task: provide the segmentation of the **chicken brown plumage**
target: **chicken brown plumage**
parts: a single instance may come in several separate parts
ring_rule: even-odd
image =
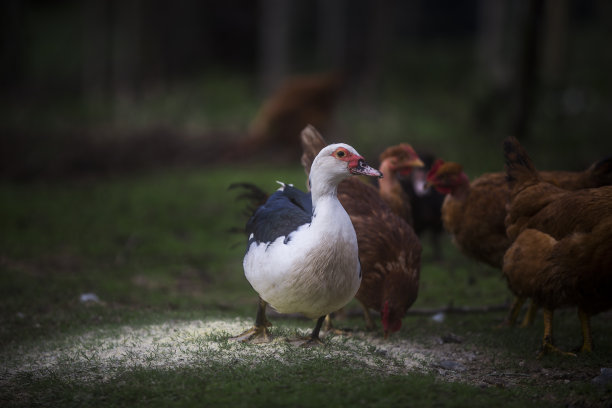
[[[292,76],[287,78],[279,85],[277,90],[266,99],[251,122],[246,137],[233,147],[230,158],[239,157],[248,157],[257,151],[272,154],[276,157],[285,157],[289,155],[296,158],[300,153],[300,146],[295,137],[306,125],[311,124],[319,129],[325,130],[331,125],[334,112],[343,86],[344,77],[341,72],[329,72]]]
[[[505,204],[508,198],[508,189],[504,174],[500,173],[490,173],[484,174],[470,183],[469,179],[460,164],[452,162],[448,162],[438,159],[434,164],[427,177],[427,183],[446,195],[442,208],[442,219],[444,227],[450,234],[454,243],[465,255],[494,267],[501,268],[503,255],[511,243],[506,236],[504,223],[505,213]]]
[[[592,351],[592,341],[590,329],[590,316],[612,308],[612,187],[608,186],[573,191],[565,190],[545,181],[535,168],[526,151],[515,138],[508,138],[504,144],[508,178],[511,189],[506,220],[508,235],[514,242],[505,255],[503,270],[509,286],[517,296],[530,298],[544,309],[544,335],[542,343],[543,351],[561,351],[553,345],[552,332],[553,313],[555,309],[566,307],[577,307],[583,334],[583,342],[580,351]]]
[[[502,172],[484,174],[470,183],[460,164],[437,159],[427,177],[427,182],[443,194],[447,194],[442,207],[442,218],[444,227],[451,235],[454,243],[465,255],[501,270],[504,254],[514,240],[508,237],[505,226],[506,204],[510,197],[510,191],[506,179],[506,174]],[[594,164],[582,172],[550,171],[540,172],[540,176],[545,180],[567,189],[576,189],[600,186],[612,183],[612,159],[606,159]],[[525,299],[520,297],[514,302],[505,323],[511,325],[515,320]],[[535,309],[531,307],[522,325],[531,324]]]
[[[447,194],[442,209],[442,218],[445,229],[451,234],[454,242],[463,253],[477,260],[497,268],[501,268],[503,256],[512,241],[507,237],[505,228],[506,204],[510,197],[510,190],[506,181],[506,176],[504,172],[486,173],[470,182],[461,165],[457,163],[437,160],[427,176],[427,182],[443,194]],[[543,171],[539,173],[543,180],[569,190],[589,188],[612,184],[612,159],[606,159],[594,164],[582,172],[552,171]]]
[[[414,303],[418,294],[420,271],[421,245],[411,226],[392,211],[380,196],[376,188],[357,179],[347,179],[338,185],[338,198],[349,215],[357,235],[359,255],[362,269],[362,280],[361,285],[355,297],[363,305],[367,327],[371,329],[374,324],[369,313],[369,308],[380,312],[385,337],[391,332],[398,331],[401,326],[401,320],[410,306]],[[301,134],[303,149],[302,163],[308,174],[312,159],[326,143],[314,128],[308,127]]]

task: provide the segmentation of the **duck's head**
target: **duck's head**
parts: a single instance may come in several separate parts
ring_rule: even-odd
[[[338,143],[329,145],[322,149],[313,161],[311,172],[323,173],[327,175],[330,180],[337,180],[338,184],[343,179],[351,175],[362,175],[376,177],[382,177],[382,173],[378,170],[368,165],[365,160],[352,146],[342,143]]]

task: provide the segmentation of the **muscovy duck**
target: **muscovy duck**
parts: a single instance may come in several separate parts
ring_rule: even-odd
[[[260,207],[248,221],[246,230],[249,237],[243,266],[246,278],[260,297],[255,326],[232,339],[239,341],[266,342],[271,340],[267,327],[271,325],[266,317],[265,310],[268,303],[280,313],[300,313],[309,318],[318,319],[315,327],[304,345],[320,344],[319,331],[326,315],[346,305],[354,296],[360,286],[361,275],[356,234],[350,219],[337,197],[337,187],[340,182],[351,175],[361,175],[382,177],[382,173],[367,165],[363,157],[352,147],[346,144],[340,143],[327,146],[315,157],[309,177],[310,193],[305,193],[289,185],[283,185]]]

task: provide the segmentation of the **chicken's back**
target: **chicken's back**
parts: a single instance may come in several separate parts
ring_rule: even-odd
[[[576,193],[576,199],[557,202],[561,197],[566,196],[568,190],[579,190],[612,182],[610,159],[605,159],[580,172],[554,171],[535,172],[531,178],[529,174],[534,168],[529,166],[516,177],[523,176],[521,184],[510,188],[505,173],[500,172],[484,174],[471,183],[468,196],[463,199],[446,196],[442,211],[442,218],[445,228],[453,237],[454,242],[466,255],[497,268],[501,268],[504,253],[520,232],[527,228],[534,228],[546,230],[555,237],[559,237],[576,228],[587,230],[593,227],[595,219],[579,216],[581,206],[586,205],[590,207],[605,206],[605,201],[596,202],[579,196],[592,196],[590,192]],[[568,221],[563,223],[552,221],[556,213],[563,213]],[[604,209],[593,210],[593,214],[600,214]],[[552,204],[546,211],[540,211]],[[524,156],[518,161],[527,160]],[[518,154],[527,154],[523,150]]]
[[[612,185],[612,156],[594,163],[588,168],[582,171],[577,172],[567,171],[541,171],[540,175],[543,180],[562,188],[569,190],[575,190],[589,188],[594,188],[608,185]]]
[[[590,232],[599,223],[612,213],[612,186],[607,186],[590,189],[583,189],[572,191],[562,188],[545,180],[546,174],[538,172],[527,152],[517,139],[510,137],[504,143],[504,150],[506,161],[506,171],[510,189],[509,203],[507,207],[506,226],[508,236],[513,240],[524,230],[530,228],[536,229],[551,235],[556,239],[561,239],[574,232]],[[606,165],[596,163],[592,168],[606,169]]]
[[[591,189],[584,189],[573,191],[564,190],[545,182],[541,182],[530,186],[514,197],[508,207],[507,226],[507,233],[510,238],[514,238],[524,230],[528,228],[536,229],[547,233],[557,239],[561,239],[574,232],[590,232],[605,218],[612,215],[612,186],[607,186]]]

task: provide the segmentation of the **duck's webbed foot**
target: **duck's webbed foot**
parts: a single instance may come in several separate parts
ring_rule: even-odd
[[[231,337],[230,340],[241,342],[246,342],[255,344],[266,343],[271,342],[273,338],[268,329],[266,325],[260,326],[255,325],[255,326],[236,336]]]
[[[300,347],[307,348],[322,346],[324,345],[323,341],[318,337],[314,338],[310,337],[306,337],[304,342],[300,345]]]
[[[321,316],[318,320],[310,336],[302,337],[297,340],[301,342],[300,347],[308,348],[313,347],[325,345],[318,335],[325,319],[325,316]]]
[[[256,344],[263,343],[267,343],[271,342],[273,338],[268,329],[272,324],[267,320],[266,313],[266,308],[267,304],[263,299],[259,298],[257,314],[255,325],[250,329],[236,336],[231,337],[230,340],[241,342],[247,342]]]

